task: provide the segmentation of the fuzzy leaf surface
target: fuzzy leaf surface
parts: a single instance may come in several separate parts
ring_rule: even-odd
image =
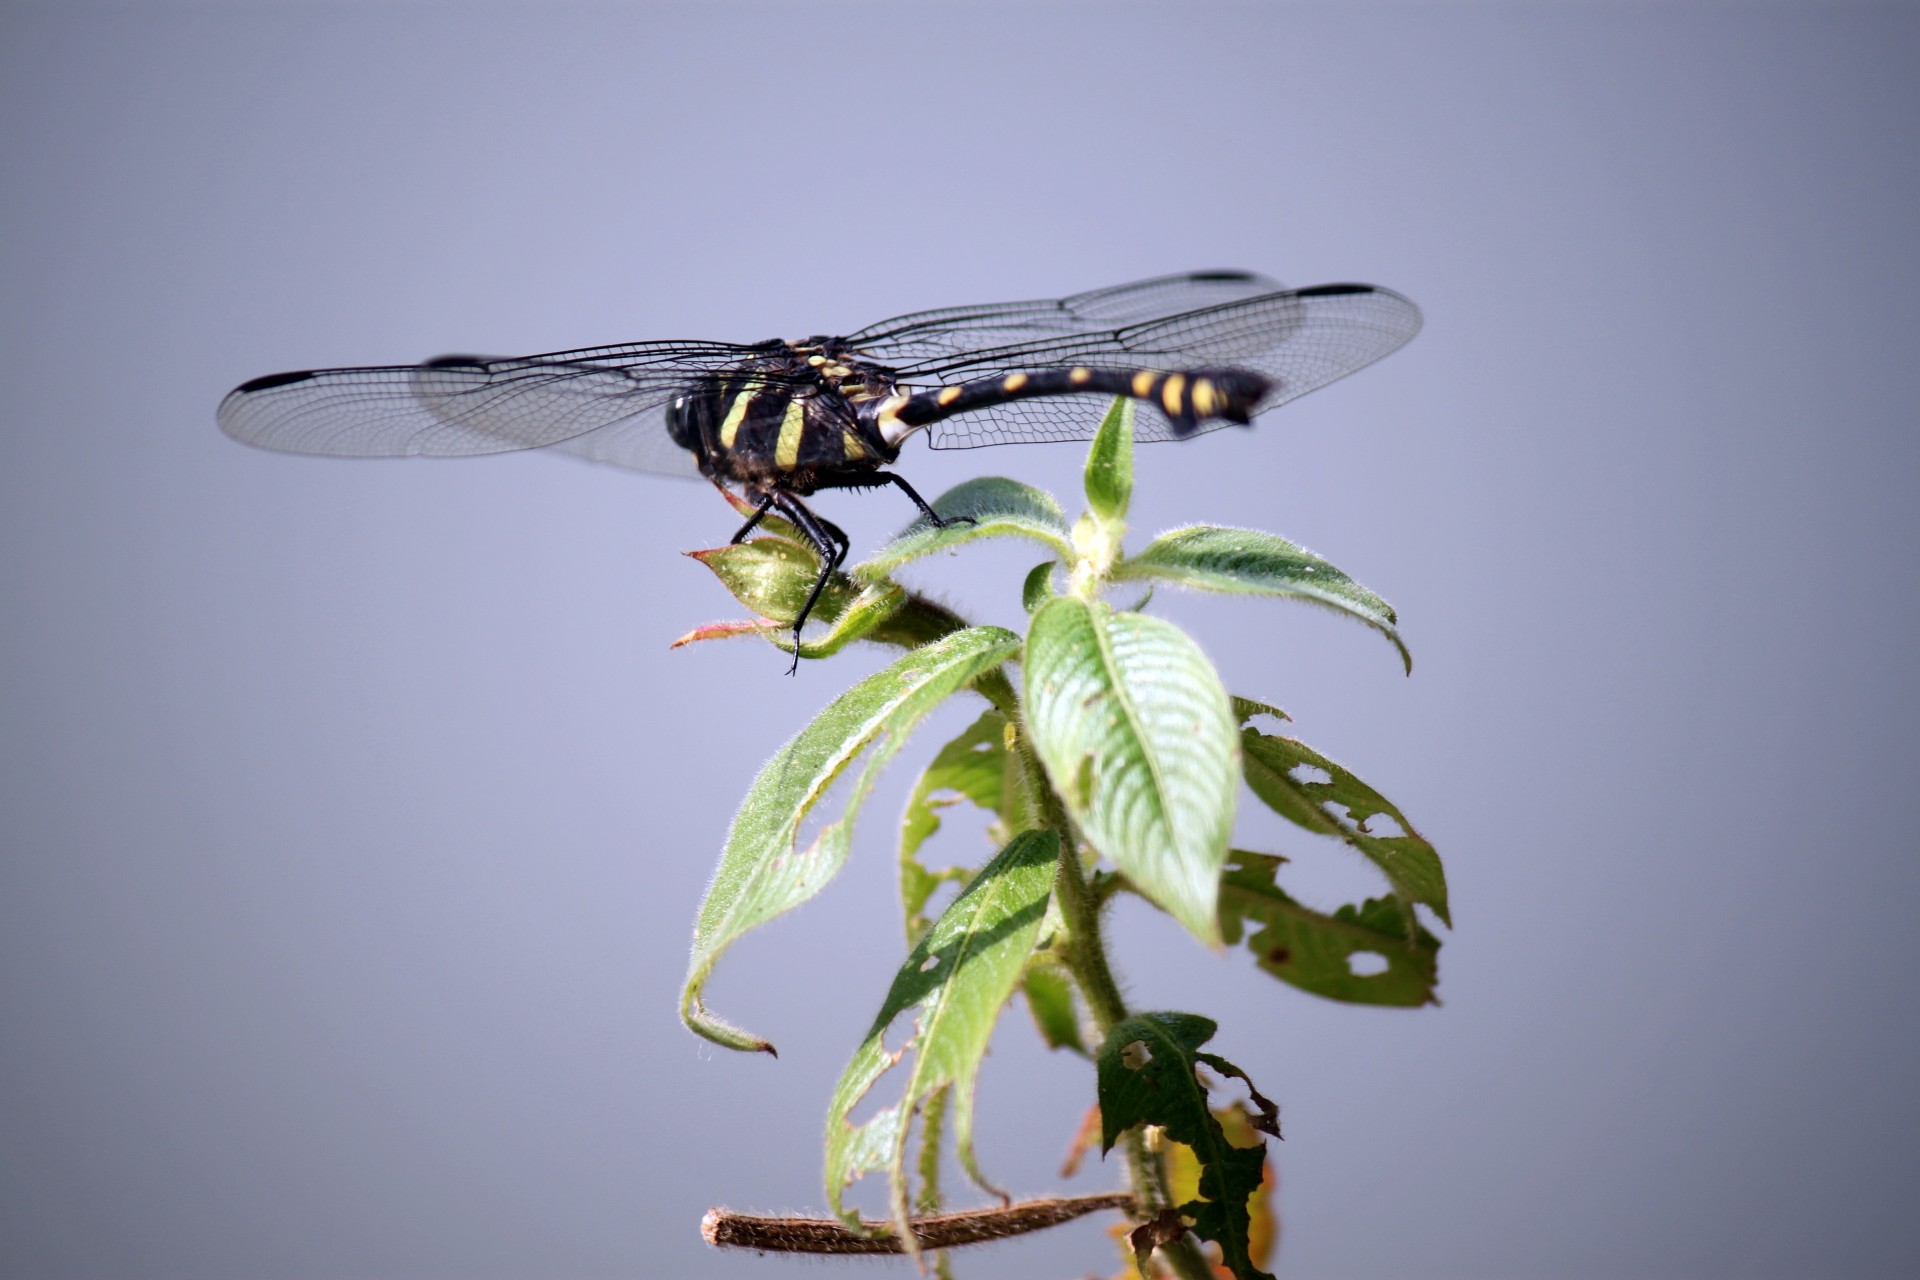
[[[846,858],[854,816],[876,773],[918,723],[942,701],[1018,651],[1018,637],[1000,628],[967,628],[909,653],[844,693],[789,742],[762,768],[733,822],[722,857],[697,918],[693,950],[682,998],[682,1018],[695,1033],[730,1048],[772,1052],[771,1044],[706,1012],[701,994],[721,954],[744,933],[811,898],[832,878]],[[875,741],[880,741],[838,820],[825,826],[805,849],[799,847],[800,826],[843,770]]]
[[[1110,1150],[1122,1132],[1139,1124],[1160,1125],[1172,1140],[1190,1147],[1200,1166],[1197,1197],[1177,1207],[1180,1214],[1194,1220],[1193,1232],[1220,1245],[1223,1261],[1237,1280],[1272,1280],[1252,1261],[1250,1197],[1258,1191],[1264,1176],[1265,1146],[1235,1147],[1210,1107],[1207,1090],[1196,1070],[1203,1063],[1244,1079],[1244,1074],[1221,1058],[1198,1050],[1218,1029],[1212,1020],[1192,1014],[1161,1012],[1136,1015],[1113,1026],[1096,1057],[1098,1099],[1101,1112],[1103,1151]]]
[[[977,477],[954,487],[930,504],[942,518],[969,517],[976,523],[953,523],[937,528],[920,516],[876,554],[851,571],[858,581],[871,582],[886,576],[902,564],[981,538],[1013,536],[1040,542],[1064,558],[1071,555],[1070,532],[1064,514],[1052,494],[1004,477]]]
[[[1112,860],[1139,890],[1209,945],[1218,945],[1217,890],[1234,818],[1241,761],[1228,697],[1210,663],[1192,640],[1167,621],[1069,597],[1050,600],[1032,617],[1023,668],[1029,728],[1048,775],[1093,847]]]
[[[1381,869],[1410,919],[1412,903],[1428,905],[1442,921],[1451,925],[1444,872],[1438,853],[1390,802],[1344,767],[1298,741],[1245,728],[1241,733],[1246,779],[1253,793],[1283,817],[1308,830],[1344,840]],[[1400,834],[1383,835],[1369,829],[1368,822],[1382,815],[1398,826]]]
[[[1124,521],[1128,510],[1133,483],[1133,455],[1135,403],[1131,398],[1116,397],[1097,429],[1090,447],[1085,472],[1085,490],[1090,509],[1105,522]]]
[[[890,1216],[901,1239],[911,1248],[914,1238],[906,1226],[912,1195],[905,1160],[910,1117],[929,1097],[946,1089],[957,1154],[976,1184],[1000,1194],[980,1173],[972,1146],[972,1109],[977,1071],[1000,1011],[1014,991],[1041,930],[1060,854],[1059,838],[1051,832],[1031,831],[1020,834],[987,864],[914,947],[896,975],[879,1012],[834,1090],[828,1116],[825,1165],[827,1194],[833,1211],[857,1231],[859,1215],[841,1204],[844,1188],[861,1173],[885,1168],[890,1182]],[[858,1125],[848,1123],[849,1114],[880,1078],[910,1050],[912,1061],[900,1100]],[[892,1022],[910,1010],[918,1010],[915,1033],[899,1053],[889,1052],[883,1039]]]
[[[1117,579],[1151,579],[1199,590],[1239,594],[1292,597],[1341,612],[1381,632],[1394,646],[1409,672],[1412,658],[1397,631],[1397,616],[1385,600],[1358,584],[1329,562],[1278,536],[1261,531],[1213,526],[1192,526],[1163,533],[1138,554],[1119,563],[1112,574]]]

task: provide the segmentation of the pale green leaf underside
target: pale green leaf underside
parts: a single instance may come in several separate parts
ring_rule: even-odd
[[[1222,881],[1220,910],[1223,932],[1229,945],[1243,942],[1262,970],[1307,992],[1343,1002],[1403,1007],[1434,1003],[1439,940],[1415,922],[1410,938],[1407,913],[1391,898],[1371,899],[1359,905],[1345,905],[1331,916],[1306,908],[1277,887],[1275,879],[1281,858],[1234,850]],[[1386,965],[1379,972],[1355,972],[1355,956],[1375,956]]]
[[[1406,909],[1417,902],[1429,906],[1443,922],[1450,923],[1445,876],[1437,850],[1417,832],[1395,806],[1344,767],[1295,739],[1263,734],[1249,727],[1241,732],[1246,779],[1252,791],[1275,812],[1307,830],[1341,839],[1363,854],[1381,870]],[[1397,824],[1401,834],[1382,834],[1368,828],[1368,821],[1382,816]]]
[[[981,538],[1014,536],[1041,542],[1063,558],[1071,556],[1070,531],[1057,500],[1042,490],[1003,477],[978,477],[954,487],[931,504],[941,518],[970,517],[975,523],[955,523],[936,528],[921,516],[873,556],[851,571],[858,581],[872,581],[885,576],[902,564]]]
[[[1046,770],[1092,847],[1112,860],[1138,889],[1208,944],[1218,944],[1217,883],[1233,824],[1241,760],[1228,698],[1212,666],[1190,638],[1163,620],[1062,596],[1045,604],[1032,618],[1023,670],[1029,727]]]
[[[985,1189],[996,1190],[981,1176],[973,1150],[971,1129],[975,1076],[999,1013],[1016,988],[1045,916],[1059,857],[1059,838],[1051,832],[1029,831],[1018,836],[988,864],[930,928],[899,969],[876,1018],[834,1090],[828,1115],[825,1170],[827,1195],[835,1213],[857,1230],[858,1215],[841,1204],[845,1186],[862,1173],[884,1168],[889,1175],[891,1217],[900,1236],[911,1245],[912,1235],[905,1228],[911,1196],[905,1161],[910,1116],[928,1097],[947,1088],[957,1152],[970,1176]],[[887,1050],[884,1035],[897,1017],[917,1008],[915,1033],[901,1051],[913,1055],[901,1098],[861,1125],[847,1122],[851,1111],[900,1056]]]
[[[1379,630],[1394,646],[1410,671],[1411,657],[1397,630],[1397,616],[1387,603],[1323,559],[1278,536],[1260,531],[1212,526],[1193,526],[1162,533],[1138,555],[1125,559],[1115,568],[1115,579],[1153,579],[1195,589],[1228,593],[1293,597],[1336,610]]]
[[[1017,652],[1019,638],[1000,628],[962,630],[908,654],[839,697],[787,744],[762,768],[735,818],[721,860],[697,918],[693,950],[682,998],[682,1017],[695,1033],[733,1049],[771,1051],[771,1044],[706,1012],[700,997],[720,954],[744,933],[811,898],[838,871],[847,853],[853,817],[876,771],[925,715],[946,698]],[[797,841],[802,823],[843,770],[870,745],[884,738],[850,797],[843,818],[826,826],[803,850]]]

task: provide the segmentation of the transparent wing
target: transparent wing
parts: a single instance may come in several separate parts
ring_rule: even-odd
[[[947,383],[1070,364],[1127,371],[1139,368],[1166,370],[1212,366],[1242,367],[1266,375],[1274,385],[1253,412],[1262,413],[1355,371],[1396,350],[1419,331],[1419,308],[1401,295],[1375,286],[1344,284],[1276,292],[1089,335],[1070,335],[959,356],[935,368],[905,374]],[[1089,440],[1110,401],[1105,395],[1026,399],[948,418],[927,428],[931,448],[952,449],[1018,442]],[[1136,430],[1140,439],[1174,439],[1172,425],[1155,406],[1141,404]],[[1201,425],[1202,432],[1226,425],[1218,420]]]
[[[661,411],[670,398],[753,355],[758,348],[721,344],[654,344],[589,349],[523,358],[448,356],[422,365],[317,370],[267,376],[244,384],[223,399],[218,416],[223,431],[246,443],[288,452],[345,456],[470,455],[549,447],[632,468],[669,474],[698,474],[695,460],[666,436]]]
[[[1251,272],[1214,271],[1165,276],[1060,298],[929,310],[892,318],[849,335],[846,341],[881,364],[898,367],[934,364],[977,351],[1072,335],[1100,335],[1122,327],[1281,290],[1279,283]]]

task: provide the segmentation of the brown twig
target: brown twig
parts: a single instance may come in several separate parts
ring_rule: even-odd
[[[834,1254],[897,1254],[905,1251],[887,1222],[862,1220],[870,1235],[858,1234],[837,1219],[750,1216],[713,1207],[702,1220],[702,1235],[709,1244],[768,1252]],[[1084,1196],[1036,1199],[1000,1207],[914,1219],[910,1225],[922,1249],[931,1251],[996,1240],[1049,1228],[1095,1212],[1113,1209],[1132,1211],[1134,1200],[1129,1192],[1116,1192]]]

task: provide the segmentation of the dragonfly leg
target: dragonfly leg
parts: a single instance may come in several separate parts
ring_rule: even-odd
[[[797,673],[801,631],[832,575],[844,560],[850,544],[846,534],[834,524],[818,516],[792,494],[776,490],[768,494],[767,502],[793,523],[818,553],[821,561],[820,572],[807,599],[795,620],[792,629],[794,652],[788,675]]]
[[[769,492],[761,496],[758,507],[730,540],[730,544],[740,544],[761,521],[775,503],[774,493]],[[754,495],[750,491],[749,498]]]
[[[915,505],[934,527],[941,528],[957,523],[976,524],[976,519],[966,516],[940,517],[917,491],[900,474],[889,472],[868,472],[833,478],[819,483],[820,488],[872,488],[892,485],[899,488]]]

